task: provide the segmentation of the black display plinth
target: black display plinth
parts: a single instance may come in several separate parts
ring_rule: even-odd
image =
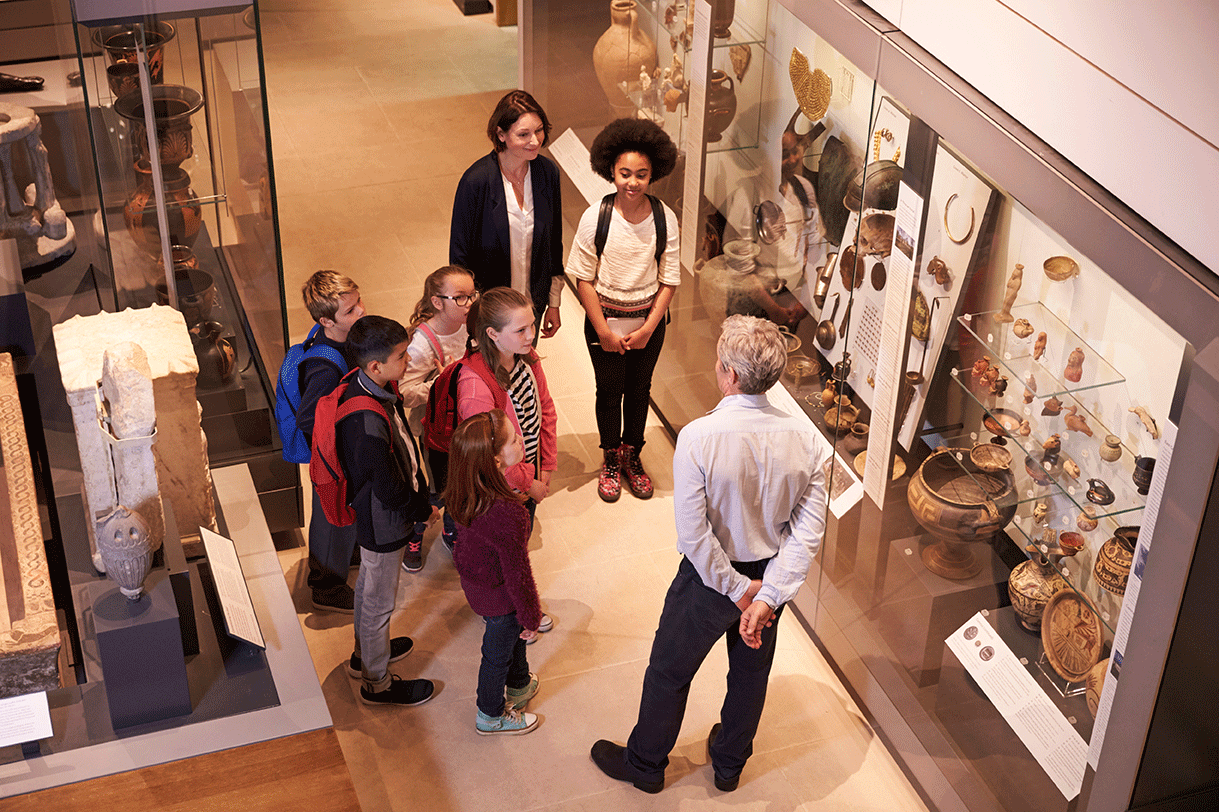
[[[486,13],[490,13],[493,9],[492,4],[487,0],[454,0],[456,6],[461,11],[463,15],[468,16]]]
[[[192,710],[178,608],[170,581],[166,578],[150,579],[140,600],[130,601],[109,582],[96,582],[89,585],[95,632],[112,725],[117,729],[189,714]]]

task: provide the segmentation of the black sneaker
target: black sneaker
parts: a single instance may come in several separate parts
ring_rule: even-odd
[[[347,614],[354,614],[354,592],[352,588],[344,583],[336,586],[312,590],[312,605],[316,610]]]
[[[455,533],[450,533],[446,531],[442,531],[441,537],[442,543],[451,556],[453,553],[457,537]]]
[[[423,569],[423,562],[421,546],[423,540],[417,539],[409,541],[405,549],[402,564],[402,569],[409,573],[417,573]]]
[[[390,642],[390,653],[389,662],[394,663],[406,657],[413,650],[413,641],[407,636],[392,638]],[[353,652],[347,663],[347,674],[356,680],[362,677],[362,660]]]
[[[373,705],[385,705],[412,706],[421,704],[429,700],[434,694],[435,688],[432,681],[424,679],[405,680],[398,676],[391,674],[391,682],[389,687],[383,691],[373,692],[363,685],[360,690],[360,699],[364,704]]]

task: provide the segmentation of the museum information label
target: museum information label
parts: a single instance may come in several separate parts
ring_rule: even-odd
[[[600,201],[605,195],[615,191],[614,185],[594,173],[591,168],[589,151],[570,127],[551,142],[548,148],[555,161],[569,176],[588,204]]]
[[[0,699],[0,746],[5,746],[32,742],[51,737],[54,733],[49,712],[49,705],[46,692],[35,693]]]
[[[232,636],[250,643],[262,649],[266,648],[233,541],[200,526],[201,532],[227,631]]]
[[[1085,769],[1088,746],[981,613],[979,612],[945,640],[947,645],[1068,801],[1079,795]]]

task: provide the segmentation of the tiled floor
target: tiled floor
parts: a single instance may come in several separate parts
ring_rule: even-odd
[[[575,810],[745,807],[771,810],[922,810],[923,805],[794,618],[785,620],[762,727],[739,791],[727,796],[714,789],[704,741],[720,706],[726,661],[722,648],[714,651],[697,679],[663,794],[652,796],[607,779],[588,761],[588,748],[600,736],[624,742],[636,715],[643,671],[665,591],[676,569],[670,467],[672,444],[657,423],[650,430],[643,460],[656,481],[656,497],[644,503],[627,496],[610,506],[594,494],[599,455],[593,412],[591,368],[578,333],[582,312],[570,291],[563,304],[563,330],[540,346],[558,408],[560,466],[551,496],[542,503],[530,553],[544,602],[556,628],[528,650],[532,669],[542,677],[541,691],[531,707],[544,721],[531,736],[496,740],[479,737],[472,728],[481,625],[465,603],[448,554],[428,535],[424,572],[402,576],[393,632],[414,637],[416,652],[394,667],[397,674],[435,679],[440,693],[426,706],[408,709],[367,708],[357,701],[357,685],[340,666],[353,647],[350,617],[310,612],[301,549],[280,555],[364,812],[387,810]],[[460,172],[489,148],[483,130],[491,107],[516,78],[516,28],[495,28],[493,14],[462,18],[451,0],[266,0],[261,6],[285,267],[290,295],[314,269],[331,266],[359,282],[369,311],[406,319],[426,273],[446,262],[450,205]],[[303,308],[288,309],[294,341],[309,327]]]

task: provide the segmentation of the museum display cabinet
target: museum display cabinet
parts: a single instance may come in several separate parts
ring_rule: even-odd
[[[790,358],[771,401],[817,424],[836,453],[826,472],[828,532],[795,610],[931,807],[944,810],[1126,810],[1214,792],[1219,776],[1198,761],[1214,728],[1186,710],[1197,689],[1216,687],[1216,668],[1185,642],[1205,639],[1214,607],[1200,579],[1215,569],[1217,553],[1203,544],[1219,449],[1214,351],[1219,333],[1219,279],[865,5],[835,0],[635,3],[638,19],[690,21],[681,56],[685,97],[659,120],[649,102],[613,107],[585,103],[598,92],[597,39],[614,33],[604,3],[571,5],[539,0],[522,6],[524,77],[566,141],[552,150],[569,179],[565,212],[572,225],[594,197],[582,147],[615,114],[658,119],[682,149],[678,172],[654,189],[681,218],[683,276],[652,391],[653,405],[673,432],[715,405],[714,347],[720,321],[734,312],[769,318],[786,332]]]
[[[58,0],[36,3],[15,0],[1,18],[0,170],[3,210],[0,220],[0,334],[5,382],[3,481],[0,495],[14,530],[0,534],[0,559],[43,557],[44,571],[23,566],[8,577],[0,654],[0,695],[17,701],[0,727],[1,795],[15,794],[328,726],[330,721],[271,540],[271,532],[302,525],[299,467],[283,463],[272,416],[273,381],[287,346],[282,276],[256,7],[248,3]],[[49,679],[23,683],[33,672],[14,657],[53,659]],[[28,651],[33,618],[53,622],[39,651]],[[46,721],[18,731],[41,708]]]

